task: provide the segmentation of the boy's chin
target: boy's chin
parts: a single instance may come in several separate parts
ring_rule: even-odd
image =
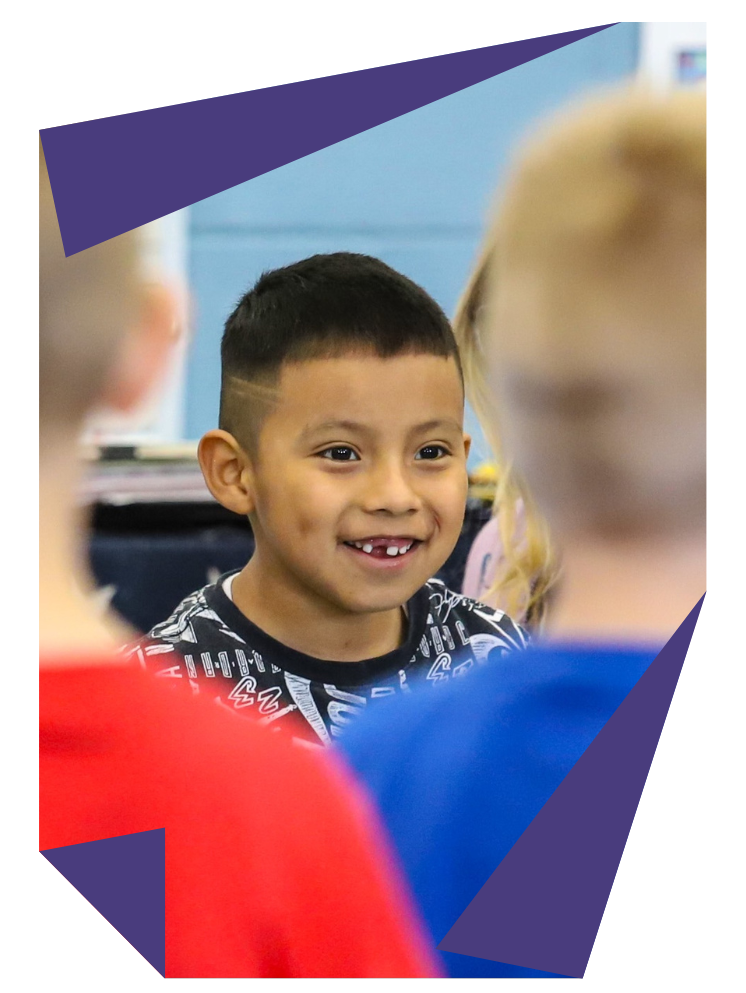
[[[414,588],[407,587],[397,591],[375,591],[367,592],[363,590],[357,591],[354,596],[345,596],[339,597],[338,602],[341,607],[350,613],[362,615],[389,611],[402,607],[423,584],[419,584]]]

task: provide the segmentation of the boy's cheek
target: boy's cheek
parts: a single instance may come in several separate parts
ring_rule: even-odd
[[[441,493],[440,499],[432,504],[441,534],[444,539],[456,541],[462,529],[466,507],[467,489],[456,480],[449,493]]]
[[[337,471],[339,464],[319,456],[302,458],[294,467],[292,473],[292,477],[297,484],[315,490],[334,490],[344,483],[346,477],[345,473]]]
[[[307,507],[310,512],[323,513],[344,495],[343,481],[321,467],[311,459],[291,472],[286,472],[283,482],[282,491],[286,499],[293,504]]]
[[[444,484],[442,492],[442,501],[444,508],[447,507],[450,514],[462,517],[465,511],[468,494],[468,476],[464,468],[453,472]]]

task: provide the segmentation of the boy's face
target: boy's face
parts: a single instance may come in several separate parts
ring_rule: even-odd
[[[284,366],[279,383],[279,401],[263,421],[251,465],[253,508],[251,515],[257,543],[257,564],[278,584],[322,604],[353,613],[381,611],[401,605],[443,565],[457,542],[463,520],[467,490],[466,458],[470,441],[463,433],[463,391],[455,360],[429,355],[404,355],[386,359],[365,355],[297,362]]]

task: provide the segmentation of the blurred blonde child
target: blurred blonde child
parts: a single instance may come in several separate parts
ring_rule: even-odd
[[[484,351],[480,318],[483,313],[487,259],[481,258],[459,302],[453,324],[463,367],[466,394],[477,416],[496,463],[496,489],[491,520],[477,534],[468,555],[462,589],[463,594],[504,611],[530,628],[540,628],[546,617],[550,596],[559,578],[559,559],[547,523],[531,497],[525,482],[519,480],[503,454],[494,402],[486,381]]]

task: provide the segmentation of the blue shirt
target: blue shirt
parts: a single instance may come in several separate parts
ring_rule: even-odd
[[[660,647],[544,644],[506,656],[442,688],[438,694],[413,693],[407,698],[394,700],[351,728],[340,744],[349,763],[376,800],[435,944],[440,942],[654,659]],[[554,974],[444,951],[440,954],[451,977],[550,977]]]

